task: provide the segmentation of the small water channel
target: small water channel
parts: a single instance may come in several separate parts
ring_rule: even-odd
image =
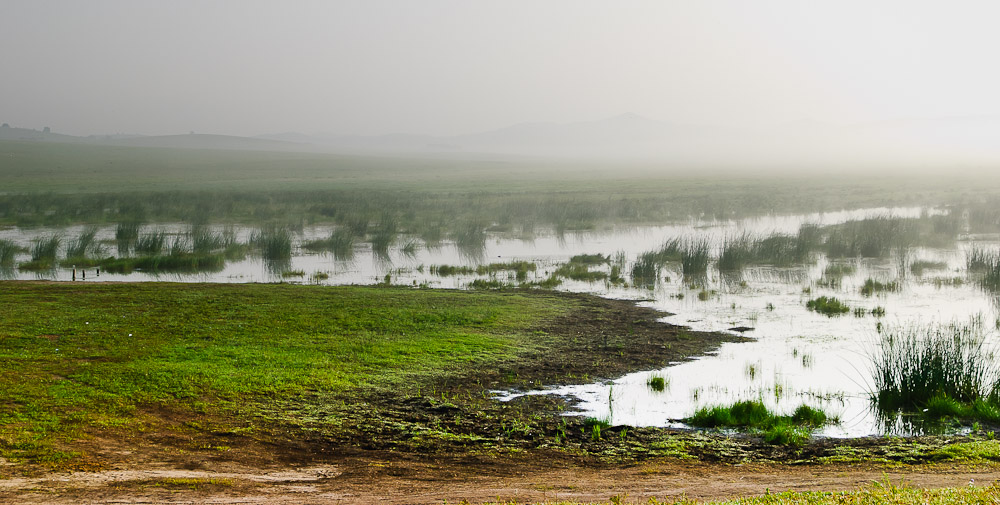
[[[819,434],[837,437],[877,435],[893,431],[873,414],[868,395],[871,385],[868,357],[876,344],[876,325],[960,321],[979,316],[992,327],[998,316],[996,299],[967,278],[966,253],[971,247],[995,247],[996,238],[961,235],[957,241],[932,247],[913,247],[883,258],[830,260],[818,253],[809,264],[780,267],[757,265],[726,275],[713,268],[696,280],[683,277],[679,265],[667,265],[652,289],[612,283],[564,280],[558,289],[592,293],[607,297],[642,300],[642,304],[673,314],[666,321],[699,330],[728,331],[741,326],[753,342],[723,345],[716,353],[654,370],[633,373],[612,381],[521,393],[504,393],[502,399],[521,394],[555,394],[576,397],[581,414],[634,426],[673,426],[700,406],[731,403],[742,399],[761,399],[775,411],[787,413],[804,402],[840,417],[841,423],[824,428]],[[722,241],[736,233],[795,234],[803,224],[826,226],[875,216],[913,218],[946,212],[942,210],[915,208],[880,208],[807,215],[771,216],[735,221],[693,221],[665,226],[623,227],[593,232],[543,233],[527,238],[488,233],[485,242],[472,249],[445,240],[436,246],[403,247],[413,241],[400,237],[386,252],[375,254],[370,243],[356,243],[347,258],[307,251],[301,244],[331,236],[330,227],[307,227],[296,233],[292,259],[275,264],[250,254],[212,271],[182,274],[135,271],[127,275],[87,270],[86,282],[127,281],[227,282],[297,282],[335,285],[383,283],[387,275],[393,284],[463,289],[483,274],[440,276],[431,272],[430,265],[473,265],[496,262],[529,261],[539,266],[527,279],[539,282],[574,255],[597,253],[621,257],[628,265],[645,252],[659,248],[668,239],[681,236],[707,239],[717,254]],[[71,238],[83,232],[83,226],[60,229],[3,229],[0,236],[27,248],[38,238],[56,235]],[[805,308],[807,300],[823,295],[835,296],[858,311],[830,318]],[[71,281],[73,268],[32,272],[15,269],[0,270],[0,278]],[[867,278],[896,283],[896,289],[864,296],[860,291]],[[115,227],[99,228],[96,241],[114,251]],[[151,226],[170,235],[183,235],[189,227],[178,225]],[[665,378],[666,387],[659,392],[646,385],[653,375]],[[235,228],[236,239],[247,241],[252,229]],[[934,267],[914,272],[912,265],[920,260]],[[841,270],[832,283],[827,268],[834,264]],[[16,261],[31,259],[22,252]],[[996,345],[993,334],[987,345]]]

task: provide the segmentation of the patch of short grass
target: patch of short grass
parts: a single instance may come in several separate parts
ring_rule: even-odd
[[[474,369],[512,358],[539,346],[539,337],[527,329],[568,310],[575,303],[562,297],[536,294],[418,290],[390,287],[329,287],[310,285],[254,285],[145,283],[125,284],[47,284],[1,282],[0,303],[0,406],[0,456],[15,461],[58,460],[71,457],[57,448],[89,426],[127,427],[135,423],[139,406],[162,403],[178,409],[220,409],[236,422],[248,419],[276,400],[320,392],[335,395],[361,387],[411,391],[445,374]]]

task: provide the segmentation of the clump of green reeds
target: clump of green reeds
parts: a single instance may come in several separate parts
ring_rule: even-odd
[[[62,239],[59,235],[51,235],[47,237],[36,239],[31,247],[30,252],[32,261],[46,261],[55,262]]]
[[[710,258],[710,245],[708,239],[694,239],[686,241],[681,252],[681,257],[682,273],[686,275],[705,274],[707,270]]]
[[[589,264],[570,262],[562,265],[555,271],[555,275],[562,277],[580,281],[593,282],[606,279],[608,278],[608,273],[601,271],[590,271]]]
[[[63,239],[58,235],[51,235],[47,237],[38,238],[34,240],[30,249],[31,261],[19,265],[18,268],[22,270],[47,270],[55,267],[57,263],[57,255]]]
[[[139,236],[141,224],[135,221],[118,223],[116,227],[115,236],[116,245],[119,256],[125,256],[131,253],[134,245]]]
[[[966,261],[969,272],[983,274],[979,279],[979,284],[984,288],[996,291],[1000,291],[1000,253],[975,247],[970,249],[966,256]]]
[[[634,286],[653,288],[658,280],[662,265],[657,259],[655,252],[647,252],[640,255],[632,266],[631,273],[632,282]]]
[[[303,244],[303,248],[314,251],[328,251],[338,260],[350,260],[353,256],[353,250],[355,238],[354,232],[350,229],[346,227],[340,227],[333,231],[328,239],[324,239],[311,241]]]
[[[226,242],[222,234],[214,231],[205,226],[193,226],[189,232],[192,252],[196,254],[208,254],[225,248]]]
[[[452,237],[458,250],[461,254],[469,259],[478,261],[482,258],[485,252],[486,233],[485,226],[474,222],[468,222],[457,227],[452,233]]]
[[[611,260],[610,256],[607,256],[599,254],[579,254],[581,255],[576,255],[570,258],[569,262],[572,263],[592,265],[608,264]]]
[[[884,283],[868,277],[860,290],[861,294],[867,297],[869,297],[876,293],[893,292],[899,290],[899,282],[891,281]]]
[[[120,273],[127,274],[137,270],[152,272],[171,272],[190,273],[210,271],[221,271],[225,265],[225,257],[221,254],[196,254],[184,252],[177,252],[173,254],[111,259],[104,260],[102,266],[108,273]]]
[[[370,239],[373,252],[382,257],[388,257],[388,253],[389,249],[395,241],[398,234],[398,223],[394,216],[390,214],[384,214],[373,230]]]
[[[154,230],[154,231],[141,234],[135,242],[133,249],[136,254],[146,256],[157,255],[162,252],[167,242],[166,232],[159,230]]]
[[[683,420],[692,426],[705,427],[724,427],[747,428],[761,432],[766,442],[779,445],[798,444],[804,442],[812,430],[835,420],[821,410],[802,404],[790,415],[777,415],[770,411],[761,401],[755,400],[738,401],[730,406],[716,406],[700,408],[690,417]]]
[[[989,270],[1000,261],[997,257],[1000,257],[996,251],[977,246],[972,246],[966,254],[966,263],[967,269],[971,272],[980,272]]]
[[[664,376],[655,374],[648,377],[647,381],[647,385],[651,390],[655,391],[660,392],[664,391],[668,383]]]
[[[842,224],[829,227],[826,243],[826,255],[831,258],[854,257],[886,257],[891,251],[904,249],[915,243],[917,239],[915,219],[894,218],[886,216],[865,219],[848,221]]]
[[[14,242],[4,239],[0,239],[0,265],[12,265],[16,256],[20,249]]]
[[[100,244],[96,240],[96,235],[98,231],[97,227],[91,226],[84,229],[76,239],[68,243],[66,249],[66,258],[85,258],[92,254],[101,254]]]
[[[271,225],[259,228],[250,236],[250,243],[259,249],[263,258],[267,260],[286,260],[291,257],[292,241],[292,236],[290,231],[285,227]]]
[[[829,317],[846,313],[850,311],[850,308],[835,297],[820,296],[820,297],[807,301],[806,306],[809,310],[817,312],[828,316]]]
[[[723,242],[720,254],[717,263],[719,270],[724,271],[733,271],[740,270],[755,260],[756,256],[756,249],[759,241],[755,237],[748,233],[726,237]]]
[[[933,406],[938,410],[943,410],[942,405],[950,400],[969,406],[979,402],[997,405],[998,367],[985,347],[985,334],[981,319],[974,319],[965,325],[956,323],[940,325],[883,327],[877,347],[871,354],[871,365],[874,387],[871,396],[876,407],[881,411],[903,411],[920,412]]]
[[[429,269],[431,274],[442,276],[463,275],[470,275],[476,272],[475,268],[468,266],[438,265],[431,265]]]
[[[734,271],[739,270],[750,264],[768,264],[778,266],[785,266],[805,262],[809,257],[811,239],[801,240],[793,236],[778,234],[762,237],[747,233],[728,237],[723,242],[717,265],[721,271]]]

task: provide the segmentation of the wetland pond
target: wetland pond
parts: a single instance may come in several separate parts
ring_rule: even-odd
[[[485,231],[472,239],[443,239],[434,243],[400,234],[384,238],[361,238],[330,246],[338,231],[332,227],[305,227],[290,234],[291,256],[269,261],[247,249],[206,267],[175,273],[138,268],[96,273],[96,263],[76,267],[77,281],[84,281],[291,282],[326,284],[370,284],[389,281],[394,284],[448,288],[528,283],[630,300],[673,314],[664,321],[706,331],[740,331],[754,342],[725,344],[715,353],[655,370],[633,373],[615,380],[535,391],[497,393],[502,400],[521,394],[556,394],[574,397],[579,414],[633,426],[678,426],[699,407],[759,399],[775,412],[788,413],[802,403],[821,408],[841,421],[817,430],[817,435],[843,437],[920,432],[876,415],[869,395],[873,385],[871,361],[881,326],[979,320],[990,330],[998,323],[997,299],[970,267],[970,256],[996,254],[997,236],[972,235],[958,211],[916,207],[870,209],[725,221],[692,221],[662,226],[621,227],[598,231],[568,232]],[[59,251],[80,245],[78,237],[91,233],[91,257],[110,256],[118,244],[116,226],[76,227],[53,229],[0,229],[0,240],[17,247],[12,265],[0,270],[0,278],[70,281],[75,273],[71,264],[32,270],[17,267],[33,260],[39,243],[60,236]],[[239,245],[254,242],[254,228],[206,226],[201,232]],[[144,225],[141,232],[160,234],[163,249],[193,234],[189,225]],[[806,308],[808,302],[822,296],[835,297],[849,308],[844,314],[826,315]],[[686,247],[701,251],[700,264],[673,254]],[[984,346],[992,351],[997,337],[988,331]],[[651,388],[651,377],[663,377],[663,387]]]

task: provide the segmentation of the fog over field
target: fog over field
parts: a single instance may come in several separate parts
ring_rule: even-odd
[[[830,2],[804,4],[793,0],[680,2],[470,2],[436,0],[423,2],[134,2],[119,0],[87,1],[5,1],[0,27],[4,40],[4,77],[0,82],[0,138],[112,143],[124,145],[265,150],[296,150],[465,157],[491,155],[600,160],[671,162],[675,165],[776,166],[806,170],[810,167],[987,168],[1000,160],[1000,69],[988,63],[1000,37],[991,24],[1000,8],[990,2],[962,2],[946,7],[934,2]]]

